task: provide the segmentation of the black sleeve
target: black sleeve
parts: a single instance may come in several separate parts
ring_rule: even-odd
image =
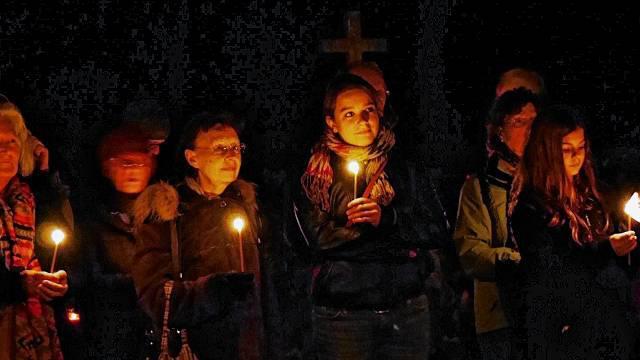
[[[419,175],[414,166],[406,165],[408,169],[406,179],[403,179],[404,186],[398,188],[398,192],[403,190],[404,194],[396,193],[396,197],[389,206],[383,208],[381,228],[388,232],[391,242],[401,247],[416,246],[426,250],[441,249],[447,246],[449,237],[449,227],[445,212],[438,195],[438,191],[430,177],[425,174]]]
[[[346,243],[357,240],[361,237],[363,230],[369,228],[369,226],[356,225],[347,227],[346,209],[344,215],[339,213],[351,199],[351,195],[338,183],[334,183],[330,188],[330,203],[331,209],[328,211],[323,210],[319,205],[313,204],[306,198],[303,203],[302,220],[302,226],[311,243],[311,248],[315,250],[326,250],[338,247]]]
[[[538,355],[539,350],[543,348],[549,341],[546,337],[549,332],[550,322],[554,317],[553,312],[560,309],[562,302],[557,298],[554,279],[557,272],[557,268],[561,266],[561,258],[553,252],[553,239],[547,224],[548,220],[543,210],[534,204],[521,200],[516,207],[511,220],[514,234],[522,259],[519,264],[499,264],[496,268],[496,275],[500,292],[500,297],[509,320],[514,329],[517,338],[524,342],[520,344],[525,352]]]
[[[164,286],[166,281],[174,280],[174,286],[171,299],[170,325],[178,327],[193,327],[226,313],[234,301],[238,300],[242,301],[253,288],[253,274],[231,273],[203,276],[192,281],[173,279],[172,272],[172,267],[170,238],[170,223],[165,223],[143,225],[136,234],[136,245],[135,266],[132,273],[139,301],[143,309],[157,323],[161,323],[163,316],[164,302]]]

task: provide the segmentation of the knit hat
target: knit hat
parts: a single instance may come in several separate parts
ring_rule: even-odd
[[[138,126],[130,125],[123,125],[113,130],[104,136],[99,144],[97,153],[102,169],[105,170],[108,165],[109,160],[127,154],[139,154],[143,155],[151,161],[152,169],[155,169],[156,158],[151,151],[152,146],[149,139],[145,134]]]

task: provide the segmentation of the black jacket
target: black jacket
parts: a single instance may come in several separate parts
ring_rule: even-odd
[[[419,180],[414,168],[410,168],[401,157],[392,153],[385,170],[395,191],[395,197],[388,206],[382,206],[382,219],[377,228],[369,224],[362,224],[346,227],[346,211],[348,202],[353,200],[353,175],[347,172],[347,161],[332,154],[333,183],[330,187],[330,210],[326,212],[306,199],[304,207],[304,228],[315,256],[317,267],[312,290],[315,304],[340,308],[387,309],[407,299],[425,293],[424,282],[433,269],[431,256],[428,250],[441,247],[446,237],[446,220],[435,191],[430,181],[424,181],[424,187],[418,187]],[[358,193],[362,194],[366,187],[364,172],[360,172],[361,176],[358,180]]]
[[[501,297],[517,337],[519,356],[528,359],[565,359],[569,358],[592,359],[611,358],[628,359],[634,337],[629,318],[628,281],[623,271],[615,265],[615,255],[607,239],[596,240],[592,243],[579,246],[572,239],[568,222],[556,227],[548,227],[551,216],[539,195],[530,190],[525,189],[520,196],[511,220],[514,238],[518,244],[522,259],[519,265],[501,265],[496,268]],[[588,214],[591,222],[602,221],[602,212],[593,211]]]
[[[145,352],[145,331],[150,329],[150,320],[138,305],[133,279],[131,273],[134,265],[135,245],[133,230],[132,217],[123,210],[105,206],[101,206],[97,209],[94,222],[83,226],[82,236],[86,244],[85,256],[86,260],[87,283],[81,297],[81,311],[88,343],[87,357],[98,359],[139,359]]]

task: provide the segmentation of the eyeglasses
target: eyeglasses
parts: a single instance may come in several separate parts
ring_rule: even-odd
[[[212,147],[195,147],[194,150],[199,150],[211,153],[217,156],[225,156],[230,153],[237,155],[243,153],[245,153],[246,149],[246,144],[242,143],[241,144],[228,146],[226,145],[219,145]]]
[[[150,167],[151,165],[151,160],[148,159],[144,160],[133,160],[118,158],[112,158],[108,159],[108,161],[115,166],[117,166],[121,168],[133,168]]]

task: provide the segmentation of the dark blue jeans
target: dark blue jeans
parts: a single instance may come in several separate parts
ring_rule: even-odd
[[[376,359],[405,359],[428,360],[430,347],[430,323],[429,304],[426,294],[409,300],[405,303],[387,311],[359,310],[350,310],[330,308],[322,306],[314,306],[313,315],[314,347],[319,360]]]

